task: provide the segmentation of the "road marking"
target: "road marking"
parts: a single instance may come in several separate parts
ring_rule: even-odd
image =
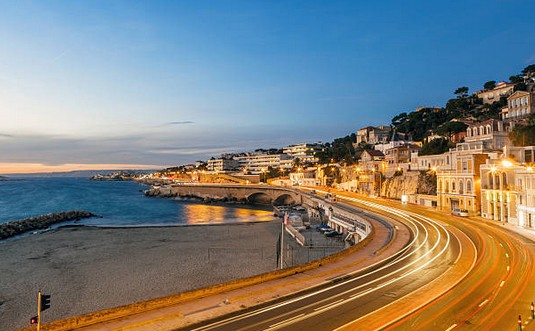
[[[507,266],[507,271],[511,270],[510,269],[510,266]]]
[[[503,286],[505,282],[506,281],[501,280],[503,281],[500,283],[499,287],[503,287]]]
[[[509,258],[509,256],[507,252],[506,254],[506,258]]]
[[[490,239],[492,239],[494,238],[490,235],[488,235]]]
[[[269,326],[269,328],[276,328],[276,327],[289,322],[293,320],[297,319],[305,315],[304,313],[297,315],[291,318],[280,322]]]
[[[339,300],[338,300],[328,305],[327,305],[320,307],[314,309],[314,311],[317,311],[330,308],[332,306],[336,305],[336,304],[341,302],[345,300],[346,299],[341,299]]]
[[[485,300],[477,306],[479,307],[480,308],[486,304],[489,300],[487,299]]]
[[[500,242],[499,244],[503,249],[503,246]]]
[[[458,324],[454,324],[452,325],[447,329],[444,331],[450,331],[454,329],[457,325]]]
[[[370,288],[366,290],[365,290],[362,292],[357,293],[350,295],[350,298],[352,298],[356,296],[360,296],[368,293],[374,290],[376,288]]]

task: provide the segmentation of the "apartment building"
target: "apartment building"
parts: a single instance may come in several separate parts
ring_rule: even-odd
[[[276,154],[254,153],[250,153],[240,156],[236,156],[234,159],[238,161],[239,165],[239,169],[245,172],[249,172],[253,174],[259,174],[266,171],[270,168],[288,170],[292,169],[293,165],[293,159],[290,155],[284,154]]]
[[[368,126],[357,131],[356,140],[357,145],[362,143],[373,144],[371,145],[386,143],[390,137],[392,129],[388,126],[377,126],[379,127]]]
[[[510,124],[500,120],[490,119],[486,121],[470,124],[467,129],[466,133],[465,142],[475,142],[480,141],[484,143],[485,150],[501,150],[505,146],[510,144],[508,136],[511,129]]]
[[[315,163],[319,160],[315,156],[316,153],[321,151],[325,147],[322,143],[318,142],[319,143],[305,143],[301,144],[291,145],[283,149],[283,153],[288,155],[295,159],[297,158],[303,163],[307,162],[311,163]]]
[[[528,166],[516,172],[515,185],[519,190],[517,200],[517,213],[518,225],[521,226],[533,229],[535,228],[535,168]]]
[[[507,97],[512,94],[515,84],[503,82],[499,82],[496,87],[490,90],[483,90],[476,92],[477,97],[482,99],[484,104],[491,104],[497,101],[499,101],[501,97]]]
[[[460,150],[455,156],[451,169],[441,169],[437,170],[437,207],[442,210],[463,209],[468,210],[469,214],[474,215],[478,215],[480,208],[480,189],[479,185],[480,173],[480,166],[490,157],[486,154],[480,154],[464,153]]]
[[[385,150],[384,155],[385,155],[386,171],[388,173],[392,173],[399,167],[403,168],[406,170],[410,170],[411,154],[419,152],[421,149],[421,147],[415,144],[404,144]]]
[[[238,160],[233,159],[221,158],[214,159],[216,158],[214,158],[207,161],[207,170],[211,172],[227,172],[239,170],[239,164]]]
[[[514,185],[515,181],[515,172],[524,168],[514,164],[510,161],[502,158],[503,159],[487,160],[486,164],[482,165],[480,169],[481,187],[481,216],[492,220],[517,224],[517,200],[519,188]]]
[[[527,118],[529,115],[535,112],[535,107],[534,92],[517,91],[508,97],[508,102],[507,107],[503,108],[501,113],[502,119],[506,120],[523,119]]]

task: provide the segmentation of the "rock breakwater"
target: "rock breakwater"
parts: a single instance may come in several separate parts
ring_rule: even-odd
[[[54,224],[68,221],[79,220],[84,218],[97,217],[101,217],[90,212],[81,210],[76,210],[72,211],[67,211],[37,216],[15,221],[0,224],[0,240],[30,231],[47,228]]]

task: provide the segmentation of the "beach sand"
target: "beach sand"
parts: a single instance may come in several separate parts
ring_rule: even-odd
[[[69,227],[0,242],[0,330],[11,330],[27,326],[31,317],[36,315],[37,295],[38,290],[51,295],[51,308],[42,313],[43,322],[172,294],[266,272],[276,269],[276,248],[280,227],[280,222],[169,227],[121,228]]]

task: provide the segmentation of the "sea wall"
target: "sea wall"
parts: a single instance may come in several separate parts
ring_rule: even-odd
[[[69,221],[92,217],[96,217],[98,216],[88,211],[78,210],[74,210],[48,214],[24,219],[0,224],[0,240],[26,232],[41,229],[45,229],[54,224]]]

